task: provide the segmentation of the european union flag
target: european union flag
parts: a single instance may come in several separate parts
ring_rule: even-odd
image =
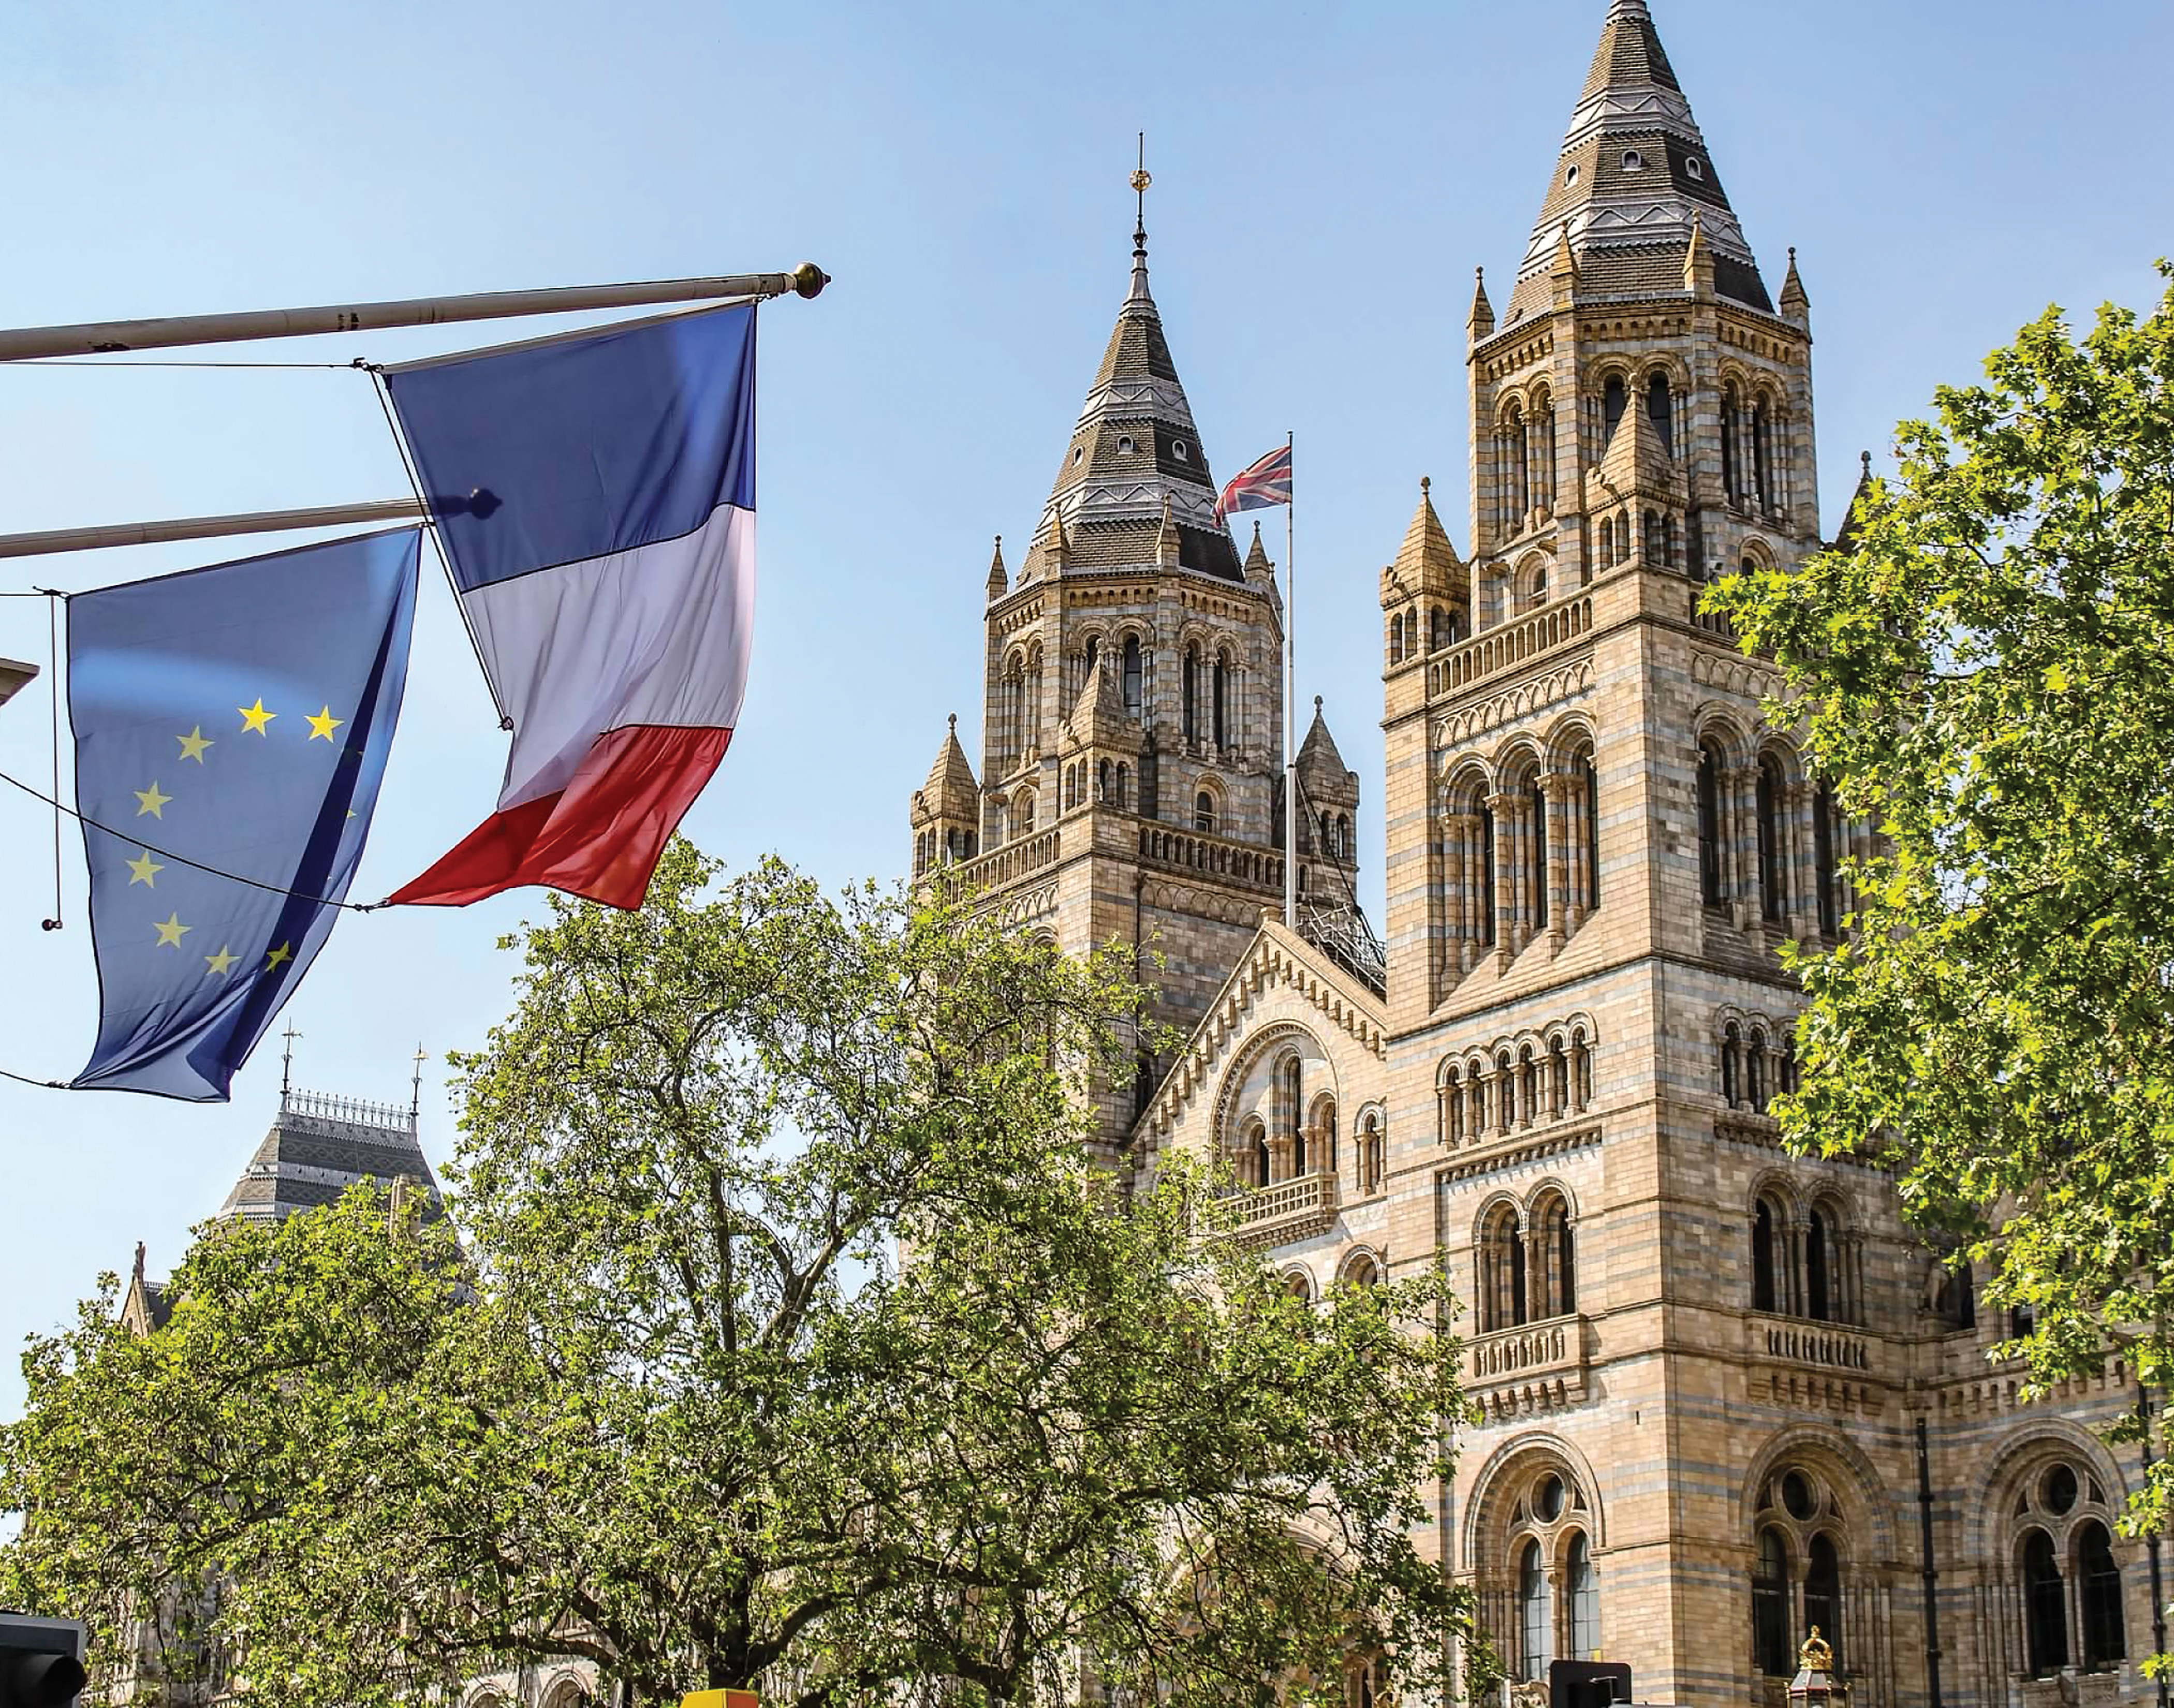
[[[101,992],[98,1044],[74,1087],[131,1089],[193,1100],[225,1100],[231,1080],[327,938],[362,851],[402,701],[415,602],[420,532],[411,528],[337,541],[78,595],[68,604],[68,695],[90,887],[91,926]]]

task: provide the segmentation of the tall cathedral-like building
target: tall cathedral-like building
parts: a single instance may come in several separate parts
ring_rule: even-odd
[[[1467,322],[1471,442],[1467,555],[1452,544],[1426,486],[1378,586],[1383,627],[1386,949],[1354,921],[1358,787],[1317,713],[1297,766],[1302,928],[1282,924],[1282,606],[1257,533],[1243,555],[1214,519],[1214,486],[1136,244],[1131,289],[1017,572],[990,565],[982,770],[950,736],[911,810],[916,873],[944,863],[1009,918],[1079,949],[1114,938],[1159,949],[1158,1008],[1186,1041],[1101,1098],[1108,1144],[1145,1171],[1176,1147],[1224,1155],[1249,1186],[1247,1230],[1306,1293],[1444,1263],[1464,1301],[1468,1419],[1425,1543],[1478,1597],[1482,1627],[1514,1680],[1541,1680],[1557,1657],[1627,1662],[1641,1700],[1780,1704],[1801,1641],[1819,1626],[1862,1708],[1931,1702],[1990,1704],[2142,1700],[2150,1613],[2142,1553],[2112,1522],[2139,1476],[2096,1433],[2134,1400],[2123,1369],[2026,1404],[2020,1365],[1987,1361],[2009,1331],[1902,1222],[1891,1181],[1868,1165],[1787,1156],[1766,1105],[1791,1083],[1798,992],[1777,951],[1836,943],[1851,911],[1845,862],[1863,843],[1759,707],[1778,678],[1696,605],[1705,581],[1744,565],[1790,565],[1820,548],[1808,298],[1793,257],[1770,289],[1642,0],[1614,0],[1501,312],[1480,285]]]

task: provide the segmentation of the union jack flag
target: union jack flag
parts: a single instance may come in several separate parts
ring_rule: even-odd
[[[1214,510],[1219,526],[1229,512],[1288,505],[1292,502],[1292,446],[1288,443],[1263,456],[1231,478],[1222,489]]]

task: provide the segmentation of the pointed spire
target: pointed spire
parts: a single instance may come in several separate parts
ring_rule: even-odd
[[[1253,524],[1252,538],[1242,568],[1248,581],[1260,576],[1273,576],[1274,567],[1268,558],[1263,546],[1260,522],[1257,519]]]
[[[1454,589],[1463,566],[1431,501],[1430,477],[1421,477],[1420,500],[1393,566],[1405,586],[1414,592]]]
[[[1873,497],[1874,478],[1871,468],[1871,453],[1867,451],[1861,453],[1860,477],[1848,506],[1846,519],[1829,549],[1840,553],[1853,549],[1861,532],[1863,521],[1869,515]]]
[[[1549,274],[1554,307],[1567,307],[1575,300],[1578,269],[1570,239],[1571,223],[1566,219],[1559,229],[1556,243],[1550,259]]]
[[[1065,722],[1075,744],[1084,746],[1137,745],[1129,731],[1133,721],[1125,705],[1110,658],[1106,654],[1099,657],[1095,669],[1084,684]]]
[[[995,537],[995,543],[987,582],[987,596],[992,601],[1002,597],[1009,589],[1009,579],[1002,555],[1001,534]]]
[[[1788,250],[1788,267],[1779,299],[1779,305],[1782,317],[1803,327],[1809,327],[1809,300],[1798,270],[1795,248],[1793,245]]]
[[[1507,325],[1554,305],[1555,252],[1565,221],[1577,266],[1579,300],[1649,296],[1677,288],[1695,213],[1702,214],[1720,295],[1769,312],[1772,306],[1686,97],[1642,0],[1617,0],[1608,8],[1591,67],[1574,110],[1504,316]]]
[[[1667,498],[1677,496],[1678,474],[1649,413],[1640,400],[1633,399],[1624,411],[1603,451],[1598,471],[1602,484],[1618,497],[1639,493]]]
[[[1163,494],[1160,524],[1155,547],[1155,559],[1158,568],[1175,569],[1179,566],[1182,539],[1174,518],[1171,495],[1166,491]]]
[[[1146,235],[1144,228],[1144,194],[1153,181],[1144,166],[1144,132],[1138,138],[1138,163],[1129,181],[1136,194],[1136,224],[1133,237],[1133,261],[1130,300],[1151,301],[1148,281]]]
[[[971,766],[956,736],[957,715],[949,714],[948,731],[917,803],[927,817],[975,819],[979,812],[979,788]]]
[[[1243,579],[1238,550],[1214,516],[1216,485],[1147,283],[1144,205],[1147,176],[1144,165],[1135,176],[1136,214],[1133,278],[1050,491],[1048,503],[1063,506],[1067,551],[1076,566],[1138,570],[1159,565],[1165,508],[1171,511],[1182,538],[1183,566],[1235,582]],[[1030,565],[1038,572],[1045,565],[1040,534]]]
[[[1060,573],[1069,565],[1070,545],[1061,508],[1052,504],[1047,517],[1047,536],[1041,546],[1046,566]]]
[[[1474,295],[1468,322],[1468,338],[1471,343],[1477,343],[1490,335],[1495,328],[1495,315],[1484,288],[1484,268],[1476,268]]]
[[[1683,272],[1683,288],[1701,300],[1711,300],[1716,289],[1716,268],[1712,249],[1706,238],[1702,214],[1697,210],[1693,211]]]

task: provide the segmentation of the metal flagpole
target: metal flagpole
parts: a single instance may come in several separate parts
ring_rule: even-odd
[[[0,362],[438,324],[674,302],[733,298],[764,300],[792,293],[808,299],[819,294],[830,278],[811,262],[790,272],[485,293],[466,295],[0,330]]]
[[[413,497],[273,511],[245,513],[0,535],[0,559],[208,538],[307,528],[419,520],[427,512]]]
[[[1296,932],[1297,814],[1298,811],[1295,725],[1295,435],[1287,430],[1287,457],[1290,463],[1291,499],[1286,505],[1286,575],[1284,717],[1286,752],[1284,922],[1288,929]]]

